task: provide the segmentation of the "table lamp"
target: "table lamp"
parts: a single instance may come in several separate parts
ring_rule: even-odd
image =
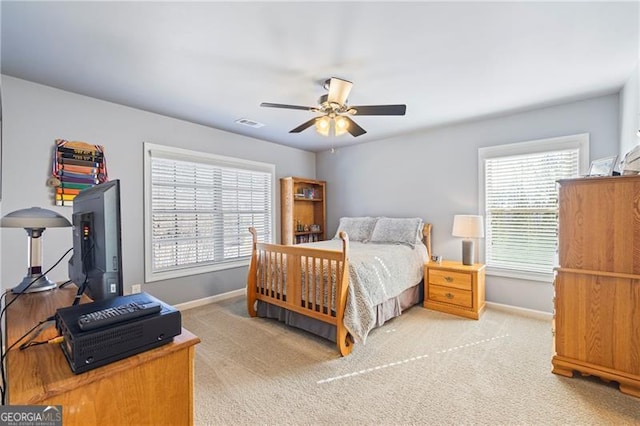
[[[28,266],[27,273],[22,282],[12,289],[12,293],[25,293],[44,291],[52,289],[56,287],[56,283],[50,280],[47,276],[42,274],[42,243],[41,238],[45,229],[51,227],[70,227],[71,223],[63,216],[53,211],[36,207],[14,211],[4,216],[0,221],[0,226],[8,228],[24,228],[28,236]]]
[[[462,261],[463,265],[473,265],[475,262],[474,238],[484,238],[483,217],[478,215],[455,215],[453,226],[452,235],[456,237],[460,237],[464,238],[462,245]]]

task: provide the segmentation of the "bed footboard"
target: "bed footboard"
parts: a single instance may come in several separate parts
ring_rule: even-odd
[[[256,301],[260,300],[336,326],[337,347],[342,356],[348,355],[353,350],[353,339],[344,326],[343,321],[348,288],[348,236],[343,232],[339,235],[343,243],[342,251],[325,250],[305,247],[261,243],[257,242],[257,234],[255,228],[249,228],[253,238],[252,254],[247,283],[247,309],[250,316],[256,317]]]

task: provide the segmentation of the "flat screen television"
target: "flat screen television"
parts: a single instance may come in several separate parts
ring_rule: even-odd
[[[81,191],[73,200],[73,212],[72,216],[73,234],[73,254],[68,264],[69,279],[79,287],[78,295],[85,294],[95,301],[123,295],[120,198],[120,180],[112,180]]]

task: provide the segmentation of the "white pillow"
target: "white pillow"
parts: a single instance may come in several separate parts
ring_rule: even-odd
[[[380,217],[376,222],[369,242],[375,243],[406,244],[413,248],[419,241],[419,233],[422,227],[423,223],[421,218],[392,218]]]
[[[378,218],[370,217],[342,217],[340,220],[337,232],[336,233],[334,239],[339,239],[339,235],[341,231],[346,232],[350,241],[367,242],[370,237]]]

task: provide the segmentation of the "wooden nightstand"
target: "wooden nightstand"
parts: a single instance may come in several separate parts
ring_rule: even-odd
[[[448,261],[442,261],[441,263],[431,262],[425,264],[424,271],[424,307],[427,308],[478,320],[485,307],[485,264],[464,265],[460,262]]]

